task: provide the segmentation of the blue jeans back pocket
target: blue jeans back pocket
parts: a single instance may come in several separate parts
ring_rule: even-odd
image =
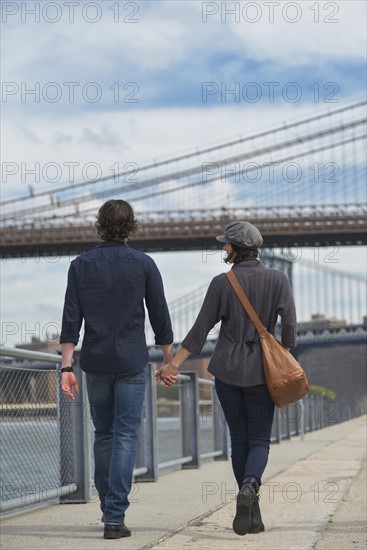
[[[124,382],[132,384],[141,384],[146,383],[148,374],[148,364],[142,371],[136,374],[127,376],[125,375],[118,378],[122,378]]]

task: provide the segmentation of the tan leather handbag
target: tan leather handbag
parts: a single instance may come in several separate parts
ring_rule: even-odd
[[[262,348],[262,353],[265,379],[269,393],[272,399],[277,407],[282,407],[295,402],[305,396],[309,392],[307,378],[305,373],[300,365],[287,349],[267,330],[260,320],[239,283],[233,271],[229,271],[227,275],[230,282],[247,313],[254,324],[259,334]]]

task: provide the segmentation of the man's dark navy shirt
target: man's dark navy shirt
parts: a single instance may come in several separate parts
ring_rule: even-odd
[[[80,357],[81,368],[86,372],[103,373],[119,373],[128,375],[137,373],[144,369],[149,360],[145,336],[145,320],[144,299],[148,311],[149,319],[155,335],[156,345],[172,344],[173,340],[172,327],[160,273],[152,258],[118,241],[104,241],[91,250],[72,261],[69,269],[62,323],[60,343],[78,343],[81,326],[84,319],[84,335]]]

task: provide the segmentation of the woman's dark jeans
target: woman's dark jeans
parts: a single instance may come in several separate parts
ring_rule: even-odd
[[[227,384],[215,378],[215,388],[227,422],[231,436],[232,456],[232,466],[236,480],[240,488],[245,477],[256,477],[261,484],[261,479],[267,464],[270,445],[271,432],[274,414],[274,404],[265,384],[248,387],[240,387]]]

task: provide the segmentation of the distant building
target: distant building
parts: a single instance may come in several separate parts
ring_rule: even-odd
[[[304,321],[298,323],[298,329],[303,331],[304,330],[323,330],[329,328],[333,328],[338,327],[347,326],[347,323],[345,319],[339,319],[335,317],[326,318],[324,314],[320,313],[312,314],[310,321]]]
[[[59,342],[59,335],[55,334],[48,340],[42,340],[38,337],[32,336],[31,342],[24,343],[15,345],[16,348],[28,350],[33,351],[37,351],[51,353],[55,353],[61,350],[61,346]]]
[[[17,359],[2,361],[2,368],[0,371],[0,403],[6,403],[10,406],[9,412],[13,403],[14,415],[21,410],[16,408],[16,405],[33,405],[37,404],[43,410],[47,410],[40,404],[46,404],[51,407],[57,402],[57,380],[54,370],[43,370],[44,363],[17,358]],[[33,351],[45,352],[55,354],[61,349],[58,339],[58,335],[54,335],[51,340],[41,340],[37,337],[33,336],[31,342],[14,345],[16,348]],[[38,410],[35,406],[29,409],[29,414],[36,414]],[[28,364],[34,368],[26,369]],[[37,362],[41,365],[38,369]]]

